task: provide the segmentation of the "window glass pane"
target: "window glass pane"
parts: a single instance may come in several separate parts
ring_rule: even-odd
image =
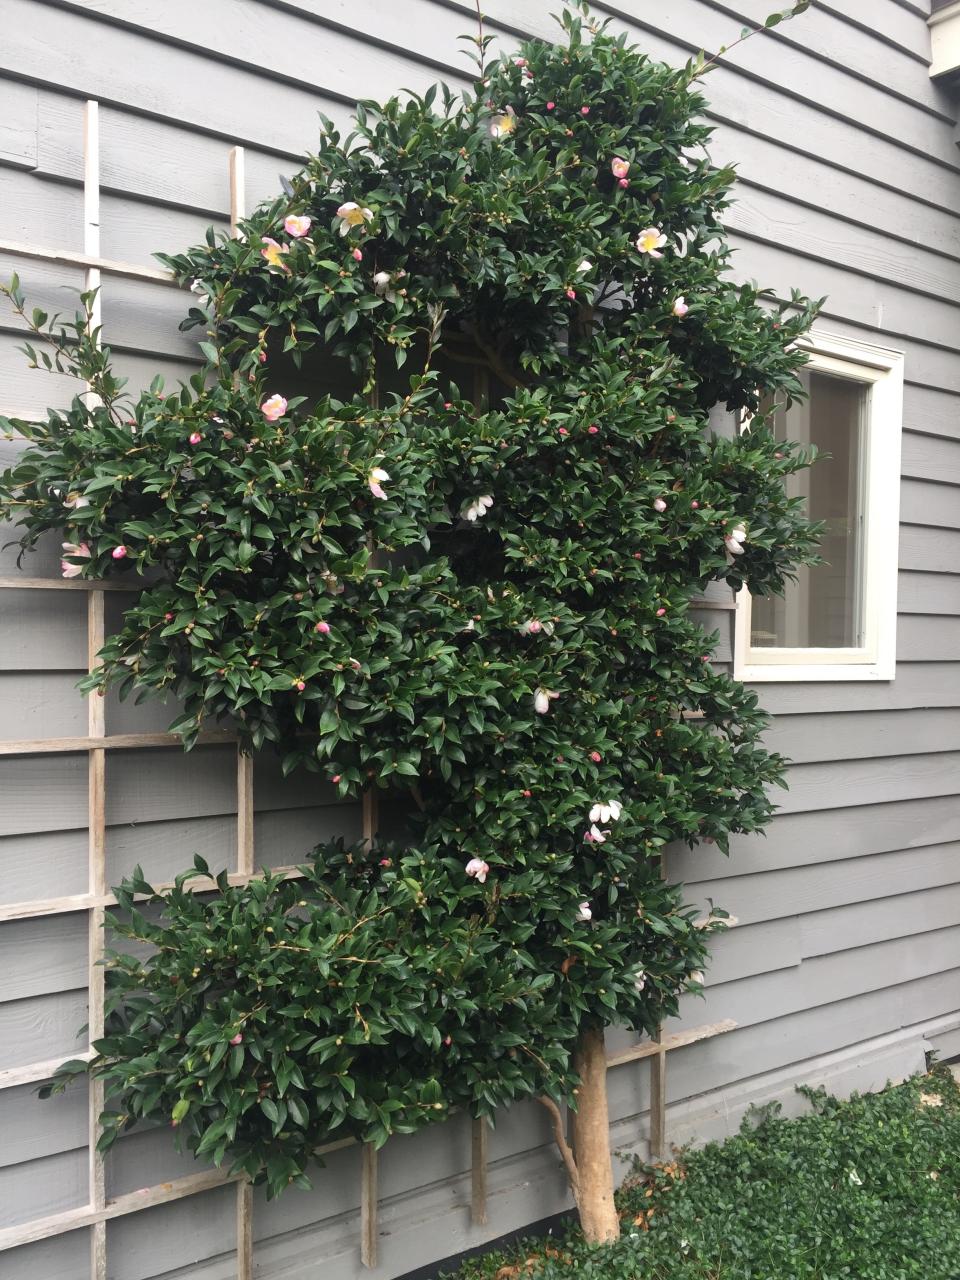
[[[812,467],[789,479],[788,494],[805,497],[809,518],[825,522],[819,550],[824,564],[798,570],[798,581],[787,585],[785,597],[753,598],[751,613],[751,643],[753,647],[820,648],[857,648],[863,644],[862,579],[864,507],[863,478],[866,445],[864,431],[870,392],[868,385],[810,369],[801,374],[810,398],[776,413],[773,426],[775,437],[817,446],[822,456]]]

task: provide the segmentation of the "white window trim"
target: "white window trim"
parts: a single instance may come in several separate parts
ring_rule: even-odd
[[[828,681],[890,681],[895,679],[901,442],[903,395],[903,352],[815,330],[798,344],[810,353],[808,368],[870,384],[871,391],[865,465],[864,596],[864,647],[853,649],[817,648],[751,648],[751,599],[746,587],[738,593],[735,622],[734,677],[747,682]]]

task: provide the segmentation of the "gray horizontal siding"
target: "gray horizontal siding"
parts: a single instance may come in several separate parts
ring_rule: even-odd
[[[775,716],[768,742],[796,761],[767,839],[735,837],[729,859],[712,846],[670,852],[670,874],[688,883],[691,900],[720,902],[742,922],[717,941],[705,999],[686,1001],[679,1026],[735,1016],[739,1030],[670,1055],[669,1098],[696,1116],[716,1089],[726,1100],[824,1064],[846,1083],[875,1079],[868,1060],[849,1066],[855,1045],[902,1033],[904,1046],[877,1062],[918,1062],[926,1023],[960,1009],[960,211],[960,156],[954,140],[954,106],[928,76],[927,5],[892,0],[821,0],[801,19],[742,46],[706,80],[715,162],[737,161],[741,180],[729,218],[739,276],[827,297],[824,328],[903,349],[906,358],[897,680],[762,685],[759,699]],[[351,101],[445,79],[456,87],[469,75],[457,37],[475,25],[471,0],[284,0],[168,0],[5,0],[0,70],[0,237],[80,248],[82,98],[100,98],[103,255],[151,266],[153,250],[183,247],[228,219],[227,147],[246,146],[247,204],[269,196],[316,139],[318,110],[346,125]],[[199,851],[214,865],[234,865],[236,773],[229,748],[205,747],[184,759],[174,748],[108,757],[108,874],[112,883],[141,862],[150,877],[167,880]],[[13,902],[86,889],[86,759],[79,754],[0,760],[0,898]],[[72,690],[85,659],[84,596],[20,590],[0,599],[0,739],[83,733],[87,709]],[[463,1118],[385,1148],[381,1173],[385,1277],[482,1239],[469,1224],[469,1132]],[[72,914],[0,926],[0,1045],[17,1062],[69,1051],[84,1017],[84,916]],[[8,1217],[68,1208],[84,1196],[85,1090],[40,1105],[30,1088],[0,1091],[0,1192]],[[356,1278],[359,1153],[334,1155],[311,1193],[255,1203],[258,1275],[305,1279],[321,1265],[326,1280]],[[227,1189],[109,1223],[110,1274],[118,1280],[226,1280],[234,1275],[233,1192]],[[196,365],[194,340],[176,330],[186,299],[163,286],[108,280],[104,292],[105,333],[135,388],[161,370],[172,386]],[[491,1140],[491,1235],[568,1204],[541,1107],[525,1103],[502,1118]],[[319,839],[360,834],[357,807],[340,805],[320,777],[283,780],[272,758],[255,766],[257,863],[295,863]],[[640,0],[597,4],[657,56],[679,63],[694,49],[729,44],[741,25],[767,16],[768,0],[684,0],[654,9]],[[1,411],[35,414],[67,402],[76,384],[24,369],[13,319],[0,313]],[[107,1165],[111,1195],[193,1170],[160,1129],[125,1136]],[[79,1280],[80,1234],[5,1254],[3,1280]],[[642,1149],[648,1091],[645,1066],[620,1069],[610,1077],[615,1142]],[[487,27],[507,50],[525,33],[549,40],[556,29],[542,0],[486,0]],[[81,273],[13,259],[34,302],[60,309]],[[175,709],[107,700],[109,733],[164,728]],[[50,539],[24,566],[34,576],[58,577],[58,546]],[[730,661],[731,615],[701,614],[720,634],[716,660]],[[4,550],[0,572],[14,572],[15,552]]]

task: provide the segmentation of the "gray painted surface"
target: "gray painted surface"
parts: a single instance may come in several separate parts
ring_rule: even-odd
[[[831,330],[902,349],[906,357],[897,681],[892,684],[812,683],[763,686],[760,700],[776,715],[769,741],[796,761],[779,816],[766,839],[736,839],[729,860],[710,847],[673,852],[670,867],[696,901],[715,898],[742,922],[718,943],[704,1001],[689,1001],[679,1027],[733,1016],[738,1030],[670,1055],[671,1135],[678,1141],[727,1133],[749,1101],[778,1097],[792,1108],[797,1080],[822,1081],[839,1090],[877,1086],[922,1066],[925,1048],[960,1054],[960,164],[952,103],[927,75],[929,4],[897,0],[822,0],[805,17],[743,47],[707,80],[716,162],[738,161],[741,181],[729,218],[741,276],[829,296],[825,318]],[[0,238],[80,250],[82,98],[101,100],[103,255],[150,266],[152,250],[183,247],[228,218],[227,148],[245,145],[248,205],[271,194],[314,141],[317,109],[345,124],[351,100],[465,78],[456,37],[473,26],[469,0],[204,0],[0,0]],[[386,1147],[381,1172],[382,1280],[563,1208],[568,1203],[541,1109],[528,1103],[503,1116],[493,1137],[489,1228],[469,1226],[469,1132],[463,1118]],[[197,850],[224,864],[236,843],[232,754],[207,746],[185,761],[174,751],[140,751],[108,759],[107,860],[112,881],[142,862],[149,877],[167,878]],[[83,893],[86,874],[86,769],[80,756],[0,757],[0,902]],[[85,709],[73,689],[86,654],[82,596],[23,590],[0,597],[0,740],[84,734]],[[85,914],[0,923],[0,1068],[70,1052],[85,1016]],[[82,1205],[86,1195],[86,1091],[83,1085],[44,1105],[29,1086],[0,1091],[0,1221],[4,1225]],[[257,1276],[357,1278],[358,1152],[334,1154],[312,1193],[254,1202]],[[117,1280],[225,1280],[235,1274],[233,1192],[225,1188],[118,1219],[108,1225],[109,1274]],[[186,300],[163,286],[107,280],[103,323],[123,372],[142,385],[159,369],[172,385],[196,363],[191,339],[176,330]],[[314,779],[284,781],[266,759],[255,776],[257,862],[284,865],[329,834],[357,835],[360,817]],[[713,49],[770,10],[769,0],[678,0],[667,6],[620,0],[598,6],[656,55],[678,62],[702,45]],[[64,402],[74,384],[25,370],[11,316],[0,314],[0,411],[27,414]],[[156,1129],[126,1137],[107,1165],[110,1196],[194,1170]],[[13,1250],[0,1264],[5,1280],[86,1280],[86,1231]],[[642,1064],[611,1074],[614,1140],[626,1150],[645,1150],[647,1074]],[[551,38],[548,0],[486,0],[490,29],[509,49],[520,32]],[[79,271],[0,259],[0,273],[16,267],[33,302],[60,308]],[[107,703],[108,732],[155,731],[168,722],[164,708]],[[57,546],[51,542],[24,566],[31,576],[57,576]],[[730,661],[732,616],[710,613],[703,621],[721,632],[716,659]],[[0,552],[0,573],[15,572],[15,554]]]

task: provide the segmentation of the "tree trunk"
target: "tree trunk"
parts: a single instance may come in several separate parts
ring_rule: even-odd
[[[573,1120],[574,1145],[579,1187],[578,1204],[582,1228],[587,1241],[593,1243],[609,1242],[619,1238],[620,1228],[614,1201],[606,1079],[607,1069],[603,1029],[599,1027],[582,1028],[574,1056],[574,1066],[581,1080],[577,1093],[578,1108]]]

